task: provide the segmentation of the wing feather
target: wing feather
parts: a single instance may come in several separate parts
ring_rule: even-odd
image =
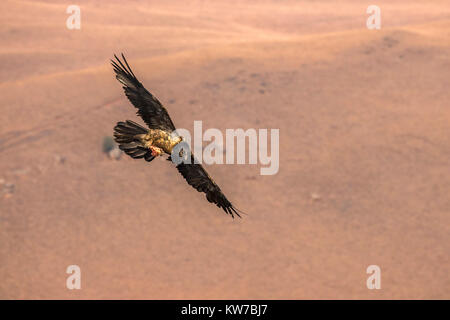
[[[139,82],[131,69],[124,55],[122,54],[123,63],[115,54],[114,56],[117,61],[111,60],[112,65],[113,65],[117,80],[122,84],[126,95],[132,104],[138,109],[137,113],[151,129],[159,129],[171,132],[176,129],[167,111],[158,99],[145,89],[143,85]]]
[[[191,164],[180,163],[176,168],[181,174],[187,182],[187,183],[193,187],[198,191],[206,194],[206,198],[209,202],[217,205],[218,207],[223,209],[226,213],[231,215],[234,219],[234,214],[236,214],[239,218],[240,216],[237,210],[226,197],[223,193],[220,188],[213,180],[206,171],[201,164],[195,163],[193,155],[191,155]]]

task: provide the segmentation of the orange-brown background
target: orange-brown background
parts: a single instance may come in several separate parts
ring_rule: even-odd
[[[0,182],[15,185],[13,194],[3,190],[0,196],[0,298],[60,298],[64,299],[93,298],[214,298],[363,299],[449,298],[450,131],[450,3],[446,1],[275,1],[23,1],[1,0],[0,93]],[[168,161],[110,160],[101,150],[102,137],[110,135],[117,120],[138,119],[114,77],[108,58],[124,51],[141,82],[166,105],[176,125],[191,130],[194,120],[202,120],[204,128],[280,128],[280,170],[276,176],[260,176],[259,166],[239,165],[208,166],[209,171],[235,205],[250,214],[235,221],[207,202],[203,196],[188,186]],[[372,3],[382,7],[382,30],[372,32],[366,28],[366,7]],[[366,289],[366,267],[374,263],[382,267],[382,290]],[[66,29],[66,7],[72,3],[81,6],[82,30]],[[80,265],[82,273],[82,290],[66,290],[67,265]]]

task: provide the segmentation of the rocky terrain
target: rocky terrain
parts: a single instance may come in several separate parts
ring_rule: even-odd
[[[381,30],[366,29],[366,1],[249,1],[179,1],[5,1],[1,1],[0,94],[0,299],[131,299],[280,299],[449,299],[450,203],[450,3],[446,1],[376,1],[382,12]],[[103,148],[116,122],[130,119],[142,123],[116,81],[108,59],[124,51],[139,80],[166,105],[176,126],[192,130],[193,120],[203,120],[203,128],[275,128],[280,130],[280,166],[277,175],[261,176],[260,165],[213,165],[206,168],[234,204],[249,214],[240,219],[231,219],[184,182],[172,165],[160,159],[149,164]],[[81,30],[66,29],[66,7],[74,2],[81,7]],[[82,290],[66,289],[66,267],[78,264],[82,273]],[[381,291],[366,289],[366,267],[378,264],[382,273]]]

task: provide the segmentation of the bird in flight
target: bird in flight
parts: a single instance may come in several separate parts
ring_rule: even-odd
[[[138,80],[131,69],[124,55],[122,54],[123,63],[115,54],[114,56],[117,61],[111,60],[116,75],[116,79],[122,84],[125,94],[137,110],[137,115],[139,115],[147,125],[148,129],[130,120],[123,122],[118,122],[114,129],[114,139],[119,145],[120,149],[133,158],[137,159],[142,158],[150,162],[156,157],[165,155],[169,155],[167,160],[171,160],[172,151],[177,144],[184,140],[183,138],[173,133],[176,129],[167,111],[160,101],[147,90],[144,87]],[[210,202],[215,204],[233,217],[236,215],[240,217],[238,211],[225,196],[219,187],[200,164],[196,162],[194,156],[190,153],[191,160],[189,163],[185,161],[177,164],[176,168],[190,185],[198,191],[206,194],[206,199]]]

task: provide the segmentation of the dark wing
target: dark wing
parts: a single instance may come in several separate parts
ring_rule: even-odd
[[[208,174],[201,164],[194,163],[194,158],[191,154],[191,163],[189,164],[181,163],[176,167],[188,183],[190,185],[200,192],[204,192],[208,201],[212,203],[215,203],[218,207],[223,209],[226,213],[231,215],[234,219],[234,214],[236,214],[239,218],[240,216],[236,209],[224,195],[219,187],[212,179]]]
[[[167,111],[162,105],[159,100],[143,87],[143,86],[137,79],[128,64],[123,54],[121,55],[125,64],[115,55],[117,62],[112,60],[111,61],[115,71],[117,80],[122,83],[126,95],[133,105],[138,109],[137,113],[151,129],[159,129],[170,132],[176,129]]]

